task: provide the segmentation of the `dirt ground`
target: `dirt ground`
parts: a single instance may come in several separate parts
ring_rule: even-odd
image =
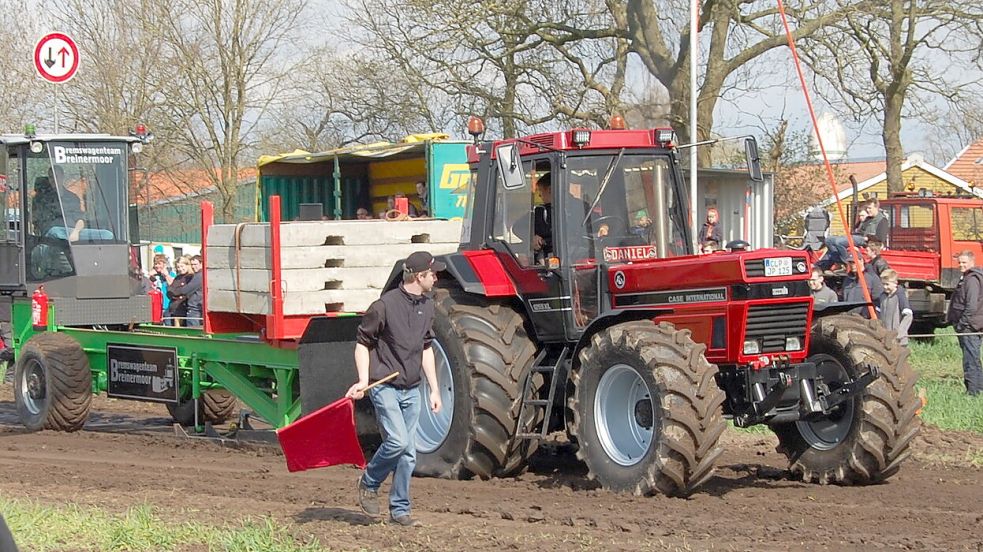
[[[916,444],[914,457],[886,484],[864,487],[818,486],[788,479],[784,458],[774,452],[776,440],[769,435],[726,433],[726,451],[712,480],[690,499],[627,496],[600,490],[585,477],[585,470],[563,446],[552,446],[535,458],[529,471],[516,478],[487,481],[413,480],[414,515],[426,524],[424,528],[404,529],[383,524],[362,516],[354,501],[355,467],[335,467],[290,475],[277,447],[259,444],[225,443],[175,436],[162,406],[96,397],[87,429],[73,434],[50,432],[26,433],[17,421],[10,384],[0,385],[0,493],[5,497],[31,498],[50,505],[72,502],[118,511],[145,502],[155,505],[164,518],[197,521],[220,525],[267,514],[285,523],[298,539],[315,538],[332,549],[508,550],[512,549],[687,550],[865,550],[878,549],[983,550],[983,470],[969,465],[970,454],[983,455],[983,435],[943,432],[926,427]]]

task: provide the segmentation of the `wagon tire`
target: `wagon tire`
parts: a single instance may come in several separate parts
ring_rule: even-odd
[[[45,332],[34,335],[27,341],[18,356],[14,373],[16,407],[21,421],[30,432],[45,429],[69,432],[80,430],[85,424],[91,407],[92,393],[92,375],[88,359],[79,343],[71,337],[58,332]]]
[[[237,403],[235,395],[224,389],[208,389],[201,394],[199,402],[199,423],[208,422],[214,424],[221,424],[234,416]],[[167,409],[174,421],[183,426],[189,426],[194,425],[194,401],[189,398],[181,400],[178,404],[168,404]]]

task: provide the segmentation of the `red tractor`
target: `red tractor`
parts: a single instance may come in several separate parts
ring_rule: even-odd
[[[805,252],[767,249],[750,251],[742,241],[710,255],[694,256],[686,193],[671,129],[647,130],[573,130],[498,141],[478,141],[469,149],[472,179],[459,252],[442,257],[448,267],[436,289],[436,355],[445,408],[440,414],[423,413],[418,438],[417,474],[450,477],[494,477],[517,473],[549,432],[566,430],[594,479],[607,489],[644,494],[688,495],[710,477],[722,450],[718,442],[729,418],[740,428],[765,423],[775,432],[795,474],[818,483],[862,484],[885,480],[897,472],[918,429],[916,377],[907,360],[909,352],[879,323],[829,309],[815,313],[807,284],[810,269]]]

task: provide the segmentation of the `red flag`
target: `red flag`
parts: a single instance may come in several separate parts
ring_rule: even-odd
[[[277,430],[277,436],[287,462],[287,468],[291,472],[342,464],[353,464],[363,469],[367,465],[356,433],[353,400],[346,397],[340,399]]]

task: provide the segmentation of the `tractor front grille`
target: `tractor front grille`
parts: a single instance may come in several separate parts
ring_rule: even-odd
[[[744,261],[745,269],[747,277],[765,277],[765,263],[764,259],[751,259]]]
[[[745,339],[756,339],[761,342],[761,353],[778,352],[785,351],[786,337],[798,337],[804,346],[807,329],[807,319],[809,312],[809,303],[802,303],[786,303],[770,305],[754,305],[749,308],[745,335]]]

